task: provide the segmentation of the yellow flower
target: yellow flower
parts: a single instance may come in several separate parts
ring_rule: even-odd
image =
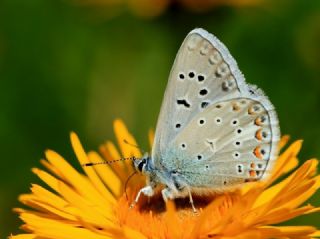
[[[134,176],[129,182],[126,189],[128,201],[124,192],[124,185],[129,175],[134,171],[131,160],[126,160],[108,165],[98,165],[91,167],[83,167],[84,174],[80,173],[61,156],[55,152],[50,150],[46,151],[46,159],[40,162],[48,169],[46,171],[35,168],[32,171],[49,186],[49,190],[34,183],[31,188],[32,193],[19,196],[19,200],[31,209],[15,209],[24,223],[22,228],[28,233],[12,236],[11,239],[92,239],[125,238],[132,239],[161,238],[214,238],[218,239],[237,238],[292,238],[299,239],[320,237],[320,232],[312,226],[279,226],[275,225],[301,215],[320,212],[320,208],[302,204],[320,188],[320,175],[316,176],[317,159],[312,159],[307,161],[281,181],[279,178],[293,170],[298,164],[297,155],[303,142],[297,141],[291,145],[279,156],[269,178],[265,181],[248,183],[242,188],[236,191],[214,196],[214,198],[195,198],[195,205],[199,210],[198,214],[193,213],[188,200],[181,199],[164,204],[160,196],[153,197],[149,200],[145,197],[131,210],[129,206],[138,191],[145,183],[143,177],[139,175]],[[85,152],[76,134],[71,132],[71,143],[77,158],[81,165],[86,163],[116,160],[122,157],[141,156],[141,152],[136,148],[126,144],[124,140],[135,143],[133,136],[128,132],[122,121],[116,120],[114,126],[120,152],[112,142],[106,142],[100,149],[102,156],[95,152]],[[288,137],[284,136],[279,144],[281,148],[287,143]],[[152,142],[153,135],[149,134]]]

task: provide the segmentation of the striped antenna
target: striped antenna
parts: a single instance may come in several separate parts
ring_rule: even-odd
[[[106,161],[98,162],[94,162],[86,163],[81,165],[82,167],[86,167],[91,166],[105,164],[112,164],[118,162],[127,160],[131,160],[135,161],[136,159],[137,158],[133,156],[133,157],[122,158],[115,160]]]
[[[141,154],[145,154],[145,151],[143,150],[137,145],[129,142],[125,139],[123,140],[124,142],[125,143],[138,149],[143,153]]]

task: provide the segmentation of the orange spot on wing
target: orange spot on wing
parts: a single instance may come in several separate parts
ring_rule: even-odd
[[[240,109],[240,108],[237,103],[233,103],[232,106],[233,111],[239,111]]]
[[[263,159],[263,155],[261,153],[261,148],[262,147],[258,146],[254,149],[254,154],[257,158],[262,159]]]
[[[255,125],[260,126],[262,125],[262,121],[260,117],[259,117],[255,119]]]
[[[256,172],[254,170],[250,170],[249,173],[250,177],[255,177],[256,176]]]
[[[255,136],[258,140],[262,140],[262,129],[260,129],[256,132]]]
[[[254,114],[254,110],[252,106],[250,108],[249,106],[248,112],[250,115]]]

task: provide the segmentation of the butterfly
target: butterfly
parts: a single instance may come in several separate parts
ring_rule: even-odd
[[[135,160],[134,165],[137,170],[146,176],[146,186],[139,191],[132,206],[137,203],[141,194],[152,197],[160,184],[164,186],[161,193],[164,200],[172,199],[189,196],[193,210],[196,210],[193,203],[192,194],[204,195],[210,193],[227,191],[231,188],[247,182],[259,180],[265,177],[277,155],[277,146],[280,136],[280,131],[277,115],[273,106],[263,91],[253,85],[247,84],[234,59],[224,45],[214,36],[203,29],[194,29],[187,35],[180,48],[175,59],[169,78],[156,128],[154,141],[151,154]]]

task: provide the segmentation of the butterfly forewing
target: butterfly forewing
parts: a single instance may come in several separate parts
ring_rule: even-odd
[[[202,35],[207,34],[204,30],[198,29],[190,33],[184,41],[176,57],[169,79],[157,125],[155,141],[153,149],[154,153],[162,153],[177,134],[179,134],[192,118],[211,104],[221,100],[240,96],[239,86],[241,87],[243,80],[237,82],[234,76],[234,70],[230,66],[230,62],[227,62],[225,58],[231,58],[232,64],[236,66],[236,64],[224,46],[215,38],[215,45]],[[223,46],[223,51],[220,50]]]
[[[262,91],[253,86],[246,84],[243,76],[239,70],[236,63],[224,45],[212,35],[201,29],[194,29],[185,39],[176,57],[171,73],[158,120],[152,154],[155,167],[179,170],[184,179],[190,187],[221,188],[247,181],[255,180],[262,177],[270,164],[268,162],[274,158],[277,152],[276,147],[279,137],[279,130],[277,117],[272,105]]]

